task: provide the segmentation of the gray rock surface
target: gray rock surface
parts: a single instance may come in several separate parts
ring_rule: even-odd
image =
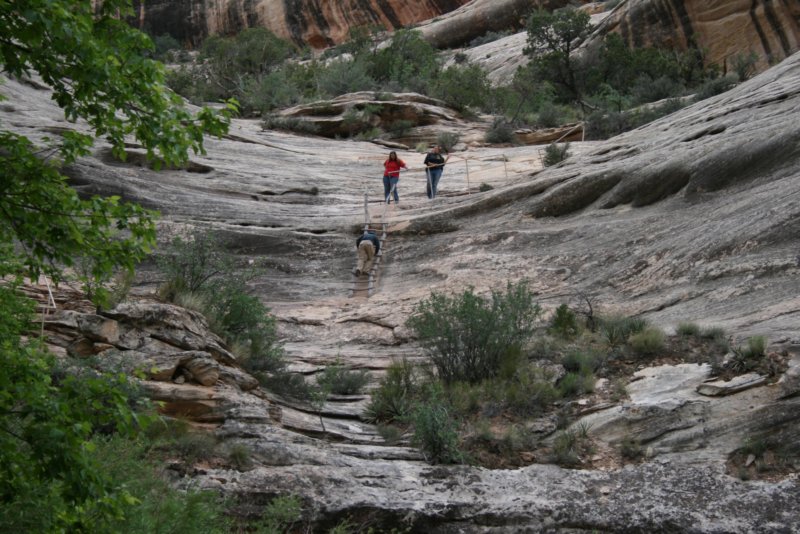
[[[540,172],[537,148],[475,148],[452,156],[441,184],[442,195],[431,203],[424,196],[420,154],[400,151],[414,169],[401,178],[401,205],[388,210],[391,226],[377,292],[371,299],[348,299],[356,229],[363,223],[365,189],[373,199],[381,194],[381,163],[387,151],[371,144],[300,137],[262,131],[256,122],[236,121],[228,138],[208,141],[208,155],[193,158],[208,172],[156,171],[104,159],[102,146],[67,171],[81,193],[119,194],[160,210],[165,237],[202,224],[224,234],[242,257],[266,256],[269,266],[252,286],[274,310],[294,368],[310,374],[337,360],[379,373],[393,358],[421,356],[403,325],[415,303],[434,290],[451,292],[472,284],[480,293],[526,277],[548,310],[584,291],[601,310],[640,314],[666,329],[687,320],[725,328],[739,337],[758,334],[796,354],[800,340],[797,254],[800,247],[800,126],[800,55],[796,55],[725,94],[608,141],[574,145],[574,155],[562,164]],[[279,406],[258,390],[242,391],[247,380],[233,372],[236,361],[196,314],[161,304],[123,306],[101,316],[117,322],[118,338],[88,319],[66,318],[53,328],[54,338],[66,348],[81,333],[79,325],[121,353],[165,354],[206,351],[222,368],[215,386],[146,381],[153,398],[166,400],[168,412],[219,425],[220,436],[252,444],[260,463],[247,473],[203,468],[180,483],[259,497],[288,491],[304,498],[322,527],[353,513],[371,513],[395,527],[406,517],[416,532],[458,532],[578,531],[787,532],[800,530],[797,477],[770,482],[744,482],[724,474],[724,459],[750,434],[767,430],[789,442],[798,438],[797,358],[793,360],[784,382],[713,398],[696,393],[707,372],[698,366],[642,370],[642,379],[629,385],[630,402],[586,415],[593,437],[611,445],[632,431],[648,443],[654,457],[640,465],[605,471],[571,471],[541,464],[512,470],[428,466],[405,447],[383,448],[375,430],[342,409],[326,406],[321,415],[300,406]],[[62,126],[63,118],[46,93],[9,80],[2,90],[11,99],[0,110],[2,123],[38,139]],[[159,278],[152,273],[135,291],[148,292]],[[477,193],[481,181],[493,183],[495,190]],[[375,202],[368,207],[374,216],[384,209]],[[317,195],[297,193],[314,186]]]

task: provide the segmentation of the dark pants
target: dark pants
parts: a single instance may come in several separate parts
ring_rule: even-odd
[[[438,184],[442,174],[443,170],[442,168],[431,168],[427,169],[429,181],[426,190],[428,198],[432,199],[436,197],[437,192],[438,188]]]
[[[384,200],[389,203],[389,197],[392,187],[394,187],[394,194],[393,192],[395,202],[399,202],[399,197],[397,189],[397,185],[399,181],[399,177],[395,177],[383,176],[384,192]]]

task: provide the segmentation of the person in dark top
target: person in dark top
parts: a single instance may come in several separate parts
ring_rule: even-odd
[[[449,159],[449,154],[446,158],[441,155],[441,147],[437,145],[433,147],[432,151],[427,154],[424,160],[424,164],[426,165],[426,172],[428,177],[426,190],[428,198],[432,199],[436,197],[438,186],[445,164]]]
[[[358,238],[356,242],[358,257],[358,261],[355,273],[358,276],[364,273],[368,273],[372,268],[373,261],[375,256],[380,251],[380,241],[376,234],[372,231],[365,230],[363,234]]]
[[[397,153],[395,151],[391,151],[388,158],[384,163],[384,167],[385,169],[383,178],[384,190],[384,199],[386,203],[390,203],[390,194],[394,188],[393,194],[395,203],[399,202],[399,197],[397,189],[400,176],[400,168],[407,169],[407,167],[405,163],[397,157]]]

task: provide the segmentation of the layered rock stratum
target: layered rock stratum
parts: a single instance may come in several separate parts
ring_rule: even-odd
[[[601,40],[608,32],[617,32],[632,47],[653,46],[683,49],[693,46],[704,52],[706,63],[714,63],[725,69],[730,69],[737,56],[748,56],[751,52],[757,57],[759,70],[790,55],[800,47],[800,3],[792,1],[752,0],[688,0],[684,1],[640,0],[628,0],[619,4],[608,17],[598,27],[589,42]]]
[[[293,370],[310,374],[337,360],[380,374],[392,359],[422,355],[404,325],[414,304],[434,291],[459,291],[470,284],[480,292],[526,278],[548,310],[583,293],[602,310],[638,314],[667,329],[684,320],[724,327],[738,336],[763,335],[790,356],[783,381],[769,385],[752,376],[720,397],[705,365],[644,368],[628,387],[629,400],[585,416],[594,439],[613,447],[625,435],[641,438],[651,453],[642,464],[603,470],[567,470],[548,464],[511,470],[432,466],[407,446],[386,446],[373,426],[360,419],[365,397],[330,400],[320,414],[261,392],[197,315],[157,303],[119,308],[105,314],[61,311],[47,324],[59,353],[107,355],[109,362],[139,362],[151,371],[144,385],[167,408],[214,427],[220,439],[249,445],[257,466],[246,472],[200,467],[179,481],[182,486],[211,488],[261,501],[281,492],[300,495],[320,529],[345,517],[372,517],[382,526],[406,525],[419,532],[617,531],[638,532],[788,532],[800,530],[800,486],[795,475],[771,481],[742,481],[725,473],[726,460],[748,435],[762,432],[797,442],[800,311],[798,253],[800,249],[800,137],[800,55],[796,55],[730,91],[605,142],[575,143],[571,159],[542,171],[538,147],[474,147],[450,158],[436,201],[425,199],[420,153],[399,151],[413,169],[401,179],[401,204],[387,212],[391,225],[375,296],[367,299],[350,298],[355,235],[364,218],[364,193],[370,195],[369,214],[381,214],[381,163],[388,150],[373,144],[296,136],[262,130],[257,122],[237,119],[226,138],[208,141],[208,151],[185,169],[156,172],[148,168],[134,146],[126,164],[115,160],[103,144],[65,171],[82,194],[115,194],[161,211],[162,237],[202,225],[227,236],[238,254],[265,258],[268,266],[253,288],[274,310]],[[0,112],[2,123],[39,141],[71,127],[46,91],[33,84],[7,80]],[[150,294],[156,275],[134,289],[138,295]],[[481,182],[495,187],[479,193]]]
[[[138,0],[133,3],[138,15],[138,25],[155,35],[170,34],[185,44],[196,45],[210,35],[231,35],[252,27],[266,27],[277,35],[298,45],[323,48],[346,41],[352,28],[363,27],[380,27],[390,31],[433,18],[462,6],[469,0],[426,0],[411,2],[404,0],[321,1],[313,0],[258,0],[254,1],[234,0]]]

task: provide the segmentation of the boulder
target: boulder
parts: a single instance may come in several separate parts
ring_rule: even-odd
[[[305,104],[279,111],[279,117],[299,119],[313,126],[315,134],[327,137],[347,136],[374,127],[378,127],[384,130],[390,130],[397,121],[407,121],[415,126],[426,126],[445,121],[457,121],[457,115],[446,107],[444,103],[435,99],[414,93],[390,93],[358,92],[339,96],[332,100],[315,102],[311,104]]]

